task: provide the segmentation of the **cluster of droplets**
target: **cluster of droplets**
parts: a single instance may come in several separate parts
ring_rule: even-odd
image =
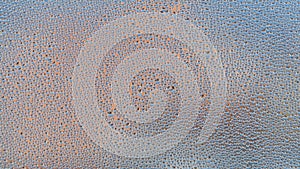
[[[130,93],[132,100],[138,111],[146,111],[150,105],[147,98],[150,92],[156,89],[158,89],[167,95],[167,105],[160,118],[159,116],[153,123],[139,124],[133,121],[128,120],[117,111],[111,96],[111,84],[110,80],[118,64],[124,59],[132,53],[139,50],[155,48],[161,50],[165,50],[175,54],[187,64],[191,65],[196,71],[195,73],[203,84],[200,85],[203,98],[209,95],[208,86],[207,88],[208,79],[205,73],[204,68],[200,60],[193,57],[196,54],[183,43],[173,38],[164,35],[144,34],[139,34],[139,35],[123,40],[118,44],[114,45],[114,46],[103,60],[96,77],[97,95],[100,108],[105,114],[108,123],[115,129],[120,132],[129,134],[133,136],[141,137],[146,136],[152,136],[163,132],[168,129],[177,116],[180,108],[180,103],[181,99],[178,85],[175,79],[167,73],[160,70],[151,69],[140,72],[136,72],[136,76],[130,77],[133,75],[128,75],[128,78],[132,78],[128,92]],[[203,123],[203,117],[204,112],[199,113],[202,118],[201,122],[196,122],[200,124]]]

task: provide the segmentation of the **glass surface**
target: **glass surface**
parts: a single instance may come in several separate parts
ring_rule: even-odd
[[[0,168],[195,168],[300,168],[299,159],[299,51],[299,1],[209,1],[183,0],[179,1],[131,0],[113,1],[102,1],[2,1],[0,13],[0,127]]]

